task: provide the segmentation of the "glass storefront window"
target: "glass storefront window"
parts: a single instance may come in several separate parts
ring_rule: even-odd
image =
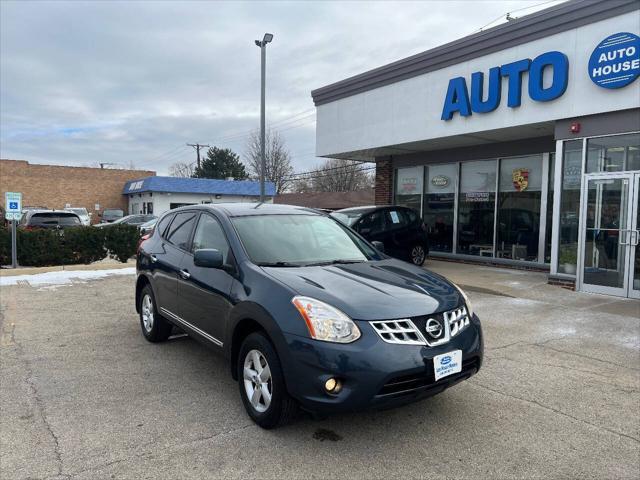
[[[558,272],[575,275],[577,262],[578,234],[582,164],[583,140],[570,140],[563,143],[562,188],[560,201],[559,226]]]
[[[494,223],[496,177],[496,161],[492,160],[466,162],[461,164],[460,185],[460,190],[458,206],[458,236],[457,253],[485,256],[493,256],[493,245]]]
[[[405,206],[413,209],[420,213],[421,211],[421,202],[423,190],[423,182],[424,170],[422,166],[417,167],[403,168],[396,169],[396,180],[395,197],[394,201],[395,205]]]
[[[434,165],[425,166],[425,192],[423,206],[423,220],[427,228],[431,251],[448,252],[453,252],[454,209],[455,201],[455,187],[457,179],[458,163]]]
[[[606,172],[616,172],[632,170],[640,170],[640,133],[619,135],[604,137],[592,138],[587,140],[587,173]]]
[[[500,172],[498,202],[496,253],[497,258],[530,261],[537,261],[538,257],[539,233],[542,181],[542,154],[504,159],[500,160]]]
[[[547,196],[546,228],[545,237],[545,254],[544,259],[545,263],[551,263],[551,248],[553,225],[554,186],[555,176],[555,153],[551,153],[549,159],[548,189]]]

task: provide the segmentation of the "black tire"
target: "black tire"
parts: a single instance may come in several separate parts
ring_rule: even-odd
[[[157,305],[153,291],[150,285],[146,285],[142,290],[140,294],[140,301],[139,310],[140,324],[143,335],[149,342],[155,343],[167,340],[171,334],[172,330],[172,325],[163,317],[157,312]],[[147,301],[151,303],[151,314],[150,323],[145,322],[145,315],[148,314],[149,305]]]
[[[289,423],[298,415],[298,406],[296,402],[287,391],[279,358],[270,340],[262,332],[255,332],[246,337],[240,348],[237,361],[238,382],[240,394],[247,413],[256,424],[265,429],[272,429]],[[264,402],[260,406],[265,411],[260,411],[251,404],[245,384],[244,368],[249,352],[258,351],[262,356],[261,361],[265,359],[270,371],[270,382],[266,382],[271,388],[271,398],[269,404],[265,407],[264,396],[259,399]]]
[[[409,250],[409,258],[410,262],[417,266],[422,266],[424,263],[428,254],[428,248],[423,244],[417,243],[412,246]]]

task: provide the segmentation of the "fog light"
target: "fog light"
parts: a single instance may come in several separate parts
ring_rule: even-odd
[[[335,378],[329,378],[325,383],[325,389],[327,392],[332,394],[336,394],[340,392],[342,388],[342,384],[340,380]]]

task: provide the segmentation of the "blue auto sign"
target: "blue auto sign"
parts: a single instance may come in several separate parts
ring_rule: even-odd
[[[588,67],[590,79],[598,86],[610,89],[621,88],[633,82],[640,74],[640,37],[632,33],[620,32],[609,36],[597,45],[590,57]]]

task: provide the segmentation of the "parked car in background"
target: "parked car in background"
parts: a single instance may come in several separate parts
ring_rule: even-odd
[[[144,235],[151,233],[157,223],[158,219],[157,218],[153,218],[147,222],[140,225],[139,228],[141,234]]]
[[[157,219],[157,217],[153,215],[147,215],[142,214],[138,215],[130,215],[122,217],[110,223],[101,223],[94,225],[94,227],[103,228],[115,225],[125,224],[130,225],[136,226],[140,226],[152,220]]]
[[[72,212],[78,215],[81,221],[83,226],[89,226],[91,223],[91,216],[87,209],[83,207],[68,207],[63,210]]]
[[[105,208],[101,215],[101,223],[110,223],[115,221],[124,217],[124,211],[121,209]]]
[[[387,256],[333,217],[310,209],[285,205],[236,203],[183,207],[163,214],[152,234],[141,242],[138,249],[135,300],[143,336],[152,343],[167,340],[175,326],[227,357],[243,403],[250,418],[263,428],[274,428],[292,419],[298,407],[322,414],[397,406],[434,395],[474,375],[480,369],[483,357],[482,327],[464,291],[441,276]]]
[[[81,227],[82,223],[80,217],[75,213],[63,210],[28,210],[23,216],[20,223],[20,228],[31,229],[42,228],[49,229],[53,228],[58,229],[63,229],[77,227]]]
[[[408,260],[419,267],[423,264],[429,252],[429,244],[425,226],[416,210],[405,207],[393,206],[380,207],[370,206],[368,207],[356,207],[339,210],[331,213],[332,216],[353,229],[369,241],[378,241],[383,244],[385,253],[397,258]]]

